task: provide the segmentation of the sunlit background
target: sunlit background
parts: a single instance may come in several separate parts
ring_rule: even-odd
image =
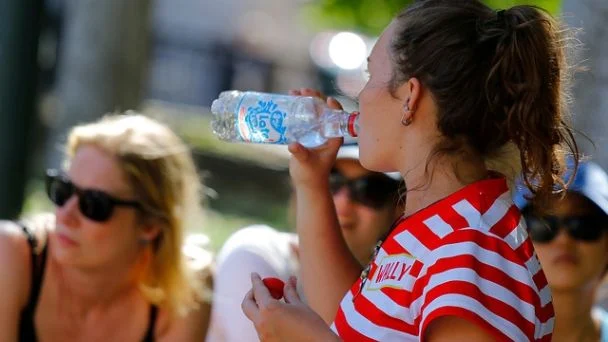
[[[209,233],[212,248],[217,249],[231,231],[251,223],[265,223],[284,230],[291,229],[286,206],[290,192],[285,149],[254,145],[230,144],[217,141],[210,132],[208,109],[213,99],[223,90],[233,89],[283,93],[293,88],[314,87],[339,98],[347,109],[357,109],[354,99],[366,81],[366,59],[382,29],[408,0],[102,0],[2,0],[0,4],[0,166],[0,211],[3,218],[52,209],[42,190],[42,177],[44,168],[61,165],[61,147],[68,129],[75,124],[96,119],[106,112],[136,109],[170,123],[193,148],[203,180],[207,185],[207,213],[191,231]],[[518,3],[537,4],[564,18],[572,27],[585,29],[578,39],[587,47],[577,60],[590,70],[579,75],[574,94],[574,123],[595,145],[578,136],[586,151],[608,168],[606,145],[608,98],[608,30],[604,23],[608,16],[608,0],[508,1],[495,0],[486,2],[496,8]]]

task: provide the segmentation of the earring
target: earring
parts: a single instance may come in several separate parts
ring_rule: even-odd
[[[404,126],[408,126],[412,123],[413,119],[413,113],[416,109],[410,109],[409,104],[409,98],[405,101],[404,108],[404,112],[401,120],[401,124]]]

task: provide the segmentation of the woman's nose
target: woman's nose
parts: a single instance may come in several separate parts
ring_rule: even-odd
[[[555,243],[565,244],[569,244],[575,242],[575,241],[570,235],[567,231],[565,227],[557,227],[558,230],[554,240]]]
[[[350,192],[350,191],[346,186],[342,186],[338,191],[334,193],[333,197],[334,203],[338,212],[339,213],[346,210],[352,203]]]
[[[77,195],[73,195],[61,206],[56,206],[56,214],[57,222],[65,226],[69,227],[74,226],[74,222],[76,221],[78,217],[79,203],[79,199]]]

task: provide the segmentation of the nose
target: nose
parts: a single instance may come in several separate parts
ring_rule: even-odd
[[[557,234],[554,239],[555,244],[563,244],[563,245],[567,244],[571,244],[575,242],[575,241],[568,233],[564,227],[559,227],[558,230]]]
[[[334,205],[335,205],[338,216],[347,216],[350,211],[352,207],[353,202],[351,198],[349,189],[345,186],[341,187],[333,196]]]
[[[72,195],[64,204],[63,206],[56,206],[55,210],[57,223],[63,226],[68,227],[74,227],[78,219],[79,212],[79,201],[78,196]]]

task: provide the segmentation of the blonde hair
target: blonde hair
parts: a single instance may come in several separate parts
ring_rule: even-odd
[[[108,114],[97,122],[76,126],[69,134],[67,146],[68,161],[72,158],[80,146],[91,145],[101,148],[115,156],[135,193],[136,199],[140,202],[144,220],[154,219],[161,223],[161,231],[153,245],[153,254],[151,264],[139,287],[143,294],[150,302],[166,308],[173,314],[184,315],[196,306],[203,295],[203,286],[200,278],[195,275],[195,270],[188,266],[186,257],[182,251],[186,222],[201,210],[201,202],[202,184],[198,176],[190,150],[178,136],[168,127],[152,119],[132,111],[128,111],[124,114]]]

